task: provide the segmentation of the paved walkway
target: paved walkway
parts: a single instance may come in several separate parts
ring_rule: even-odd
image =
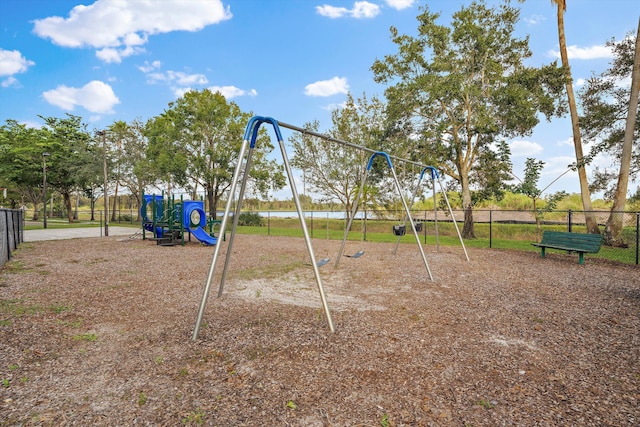
[[[104,230],[97,227],[92,227],[88,228],[54,228],[31,230],[24,230],[24,241],[28,242],[50,240],[57,240],[79,238],[85,238],[104,237]],[[131,236],[140,231],[140,229],[138,228],[115,226],[109,226],[109,236]]]

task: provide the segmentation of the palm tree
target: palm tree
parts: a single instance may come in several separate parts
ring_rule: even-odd
[[[582,146],[575,95],[573,90],[571,73],[568,58],[566,46],[566,39],[564,31],[564,13],[566,10],[566,0],[552,0],[557,6],[557,12],[559,43],[560,52],[562,64],[567,73],[566,88],[569,104],[574,145],[576,157],[576,162],[580,185],[582,202],[585,213],[587,232],[599,234],[598,224],[593,211],[591,201]]]
[[[638,25],[638,30],[635,43],[635,49],[633,65],[629,106],[622,149],[620,169],[618,180],[613,199],[613,205],[605,229],[604,235],[606,243],[615,246],[620,246],[624,245],[621,235],[624,214],[619,212],[624,211],[630,173],[630,167],[631,163],[633,138],[639,99],[640,85],[640,19]]]

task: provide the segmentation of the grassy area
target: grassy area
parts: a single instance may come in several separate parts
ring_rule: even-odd
[[[537,241],[538,230],[535,224],[529,224],[477,223],[474,227],[477,239],[464,239],[464,246],[478,248],[490,248],[539,252],[539,248],[532,246],[531,243]],[[391,229],[398,221],[370,220],[366,223],[366,237],[364,221],[355,221],[348,235],[347,240],[395,243],[397,239]],[[244,234],[304,237],[298,218],[271,218],[262,226],[238,226],[237,233]],[[635,227],[627,227],[622,231],[629,248],[615,248],[603,246],[598,254],[588,254],[589,257],[601,258],[628,264],[635,264],[636,251],[635,244]],[[335,240],[343,240],[345,221],[332,219],[311,220],[307,219],[306,222],[309,233],[312,238]],[[460,244],[453,222],[439,222],[437,226],[438,244],[445,246],[459,246]],[[424,222],[423,231],[419,233],[420,241],[429,245],[436,245],[436,225],[432,222]],[[545,230],[566,231],[566,225],[547,225],[541,227],[540,234]],[[409,229],[407,234],[400,239],[401,243],[415,243],[415,238]],[[584,226],[573,226],[572,232],[584,232]],[[548,248],[548,253],[566,253]]]
[[[565,224],[544,224],[539,232],[535,224],[485,223],[476,223],[474,227],[476,238],[464,240],[465,247],[490,248],[539,252],[539,248],[532,246],[532,242],[538,241],[538,234],[544,230],[567,231]],[[395,243],[397,239],[391,229],[400,222],[387,220],[369,220],[365,222],[359,219],[353,223],[352,230],[348,235],[348,240]],[[298,218],[289,218],[273,217],[263,221],[263,226],[238,226],[237,232],[241,234],[268,235],[294,237],[304,237]],[[421,243],[435,246],[437,234],[439,244],[445,246],[460,246],[455,227],[452,222],[439,221],[437,225],[432,221],[423,222],[423,230],[419,233]],[[306,218],[306,222],[310,237],[319,239],[340,240],[344,238],[345,221],[338,219],[317,218],[313,219]],[[629,248],[615,248],[603,246],[598,254],[588,254],[589,257],[602,258],[628,264],[635,264],[636,253],[635,242],[635,227],[625,227],[623,234]],[[59,219],[48,219],[48,228],[101,227],[100,221],[80,221],[72,223]],[[25,225],[26,230],[43,229],[43,223],[27,221]],[[125,226],[139,229],[138,223],[122,222],[110,222],[110,226]],[[400,239],[401,243],[416,243],[413,235],[409,229],[407,234]],[[573,226],[572,232],[585,232],[584,226]],[[549,253],[564,253],[549,249]],[[457,224],[460,229],[463,224]]]

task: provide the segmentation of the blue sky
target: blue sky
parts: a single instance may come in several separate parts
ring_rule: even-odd
[[[0,0],[0,124],[10,118],[39,127],[42,123],[38,116],[64,117],[65,112],[80,116],[93,128],[102,129],[115,121],[153,118],[187,90],[209,88],[220,91],[246,111],[300,126],[317,119],[324,130],[331,126],[330,111],[344,103],[348,91],[356,98],[363,95],[384,97],[384,86],[375,83],[370,68],[374,60],[397,52],[389,37],[389,26],[396,26],[401,33],[415,34],[420,5],[442,13],[441,22],[447,24],[452,14],[471,1],[459,0],[163,0]],[[635,31],[640,13],[639,0],[568,0],[565,22],[571,65],[576,88],[590,75],[607,69],[611,54],[603,45],[612,37],[618,40]],[[540,123],[532,135],[511,141],[515,174],[521,177],[525,157],[536,157],[547,162],[539,186],[544,187],[565,171],[575,159],[569,118]],[[517,34],[530,36],[531,65],[547,64],[558,57],[556,10],[549,0],[527,0],[524,4],[512,3],[522,9]],[[547,190],[579,192],[577,175],[571,171]],[[599,166],[613,165],[609,159],[598,158]],[[488,0],[489,6],[499,2]]]

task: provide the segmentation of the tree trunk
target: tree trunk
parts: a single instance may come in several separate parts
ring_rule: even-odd
[[[142,221],[141,210],[143,196],[143,189],[142,189],[135,195],[137,206],[137,221],[140,222]]]
[[[115,190],[113,198],[113,205],[111,215],[111,222],[116,222],[116,216],[118,205],[118,191],[119,183],[120,182],[116,181]]]
[[[632,154],[633,137],[639,99],[640,85],[640,19],[636,38],[629,107],[627,118],[623,143],[619,176],[613,199],[613,205],[604,232],[604,244],[611,246],[625,247],[622,235],[623,223]]]
[[[580,131],[575,96],[572,85],[572,79],[566,47],[566,40],[564,30],[564,8],[562,2],[558,2],[558,8],[557,12],[558,24],[559,44],[562,63],[567,75],[566,91],[567,91],[572,127],[573,139],[580,185],[582,203],[586,222],[587,232],[598,234],[600,233],[595,215],[592,207],[585,165]]]
[[[460,174],[461,179],[462,193],[462,201],[464,213],[464,223],[462,233],[462,237],[466,239],[476,239],[474,228],[471,192],[470,189],[468,176],[465,172]]]
[[[39,211],[38,213],[39,208],[39,204],[35,202],[33,202],[34,208],[34,210],[32,218],[33,221],[38,221],[39,217]]]
[[[215,192],[212,187],[206,186],[206,193],[207,199],[209,206],[209,214],[212,219],[217,219],[217,204],[218,200],[216,196]],[[231,193],[228,197],[232,197]]]
[[[65,190],[62,194],[65,208],[67,212],[68,222],[71,223],[73,222],[73,212],[72,207],[71,196],[69,192]]]

